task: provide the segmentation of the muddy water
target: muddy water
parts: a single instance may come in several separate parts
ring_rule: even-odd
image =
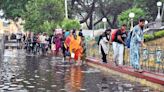
[[[158,92],[150,88],[142,85],[138,83],[131,82],[121,78],[119,76],[108,74],[106,74],[103,72],[94,68],[90,67],[86,65],[80,67],[61,62],[61,58],[57,57],[47,56],[34,56],[26,54],[24,50],[8,49],[6,49],[4,54],[4,58],[0,61],[0,92],[152,92]]]

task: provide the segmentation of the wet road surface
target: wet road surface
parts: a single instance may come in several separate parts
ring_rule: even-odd
[[[94,68],[90,67],[86,65],[82,66],[81,67],[63,63],[61,59],[62,58],[57,57],[47,56],[34,56],[26,54],[24,50],[10,49],[6,49],[4,55],[3,60],[1,57],[0,66],[0,92],[158,92],[154,90],[153,90],[149,87],[144,86],[138,83],[131,82],[121,78],[119,76],[108,74],[106,74],[103,72]]]

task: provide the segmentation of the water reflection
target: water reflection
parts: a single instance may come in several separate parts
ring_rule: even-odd
[[[76,92],[80,90],[82,86],[83,72],[82,74],[81,70],[82,72],[81,67],[77,67],[79,66],[75,67],[71,67],[71,71],[70,74],[71,72],[70,78],[71,84],[71,88],[73,92]]]
[[[26,55],[26,54],[23,50],[9,49],[11,50],[7,49],[5,50],[4,59],[1,61],[0,66],[0,92],[6,91],[5,92],[16,90],[14,91],[17,92],[67,92],[120,92],[125,91],[136,92],[140,92],[144,90],[148,90],[150,91],[152,90],[148,87],[143,86],[139,84],[135,84],[126,80],[121,79],[119,76],[109,75],[98,70],[87,66],[80,66],[82,67],[67,64],[60,62],[63,60],[60,58],[58,58],[50,56],[45,57],[39,56],[34,56]]]
[[[110,92],[109,89],[109,85],[108,85],[106,77],[103,77],[101,83],[96,85],[99,87],[99,92]]]

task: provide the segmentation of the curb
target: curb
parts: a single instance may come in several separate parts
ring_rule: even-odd
[[[92,58],[86,58],[87,64],[90,66],[97,68],[101,70],[115,75],[119,75],[119,76],[132,81],[138,82],[142,84],[153,88],[159,90],[163,91],[164,89],[164,76],[159,76],[162,78],[156,78],[157,74],[156,74],[145,72],[140,73],[132,71],[126,70],[121,68],[115,67],[109,64],[102,64],[98,62],[95,61],[100,61]],[[149,75],[149,74],[154,75],[154,77]]]

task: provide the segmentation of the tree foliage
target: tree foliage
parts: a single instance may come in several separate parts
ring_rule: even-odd
[[[132,0],[72,0],[71,5],[72,3],[71,7],[71,11],[73,12],[71,12],[73,16],[78,16],[80,19],[80,23],[86,23],[87,27],[90,29],[92,29],[93,25],[95,26],[100,23],[102,23],[102,18],[107,18],[107,22],[109,26],[109,27],[113,28],[117,27],[117,17],[122,11],[127,9],[131,7],[132,7],[132,2],[133,4]],[[76,1],[76,5],[75,3]]]
[[[80,25],[81,26],[79,21],[75,20],[68,19],[64,19],[64,20],[61,25],[63,29],[67,30],[76,29],[80,29]]]
[[[107,18],[107,23],[109,28],[114,28],[118,27],[119,22],[120,22],[118,17],[122,12],[134,7],[140,8],[143,9],[146,15],[146,19],[149,21],[154,21],[157,15],[157,9],[156,2],[160,1],[164,2],[164,0],[66,0],[68,1],[69,18],[71,19],[75,19],[75,18],[79,19],[80,23],[84,23],[87,25],[88,29],[93,29],[93,24],[94,26],[101,25],[102,23],[102,18]],[[19,17],[23,18],[26,22],[25,24],[25,28],[32,31],[39,31],[39,30],[43,31],[46,29],[42,29],[46,27],[41,27],[43,24],[43,26],[49,24],[54,26],[64,19],[64,0],[0,0],[0,9],[3,9],[5,12],[5,17],[12,19],[16,21]],[[163,19],[164,21],[164,16]]]
[[[155,20],[157,16],[158,8],[156,4],[158,1],[160,1],[164,3],[164,0],[138,0],[134,0],[135,5],[138,7],[143,9],[147,14],[146,15],[148,20],[150,21],[154,21]],[[161,6],[161,8],[162,8],[162,7]],[[163,18],[164,20],[164,17]]]
[[[95,25],[100,24],[102,23],[102,19],[103,17],[107,18],[108,27],[113,28],[119,27],[118,26],[120,21],[118,19],[118,15],[122,14],[120,13],[134,7],[140,8],[145,12],[146,16],[145,18],[149,21],[154,21],[157,15],[157,8],[158,8],[156,4],[159,0],[75,0],[71,0],[70,7],[72,9],[68,9],[70,10],[69,13],[70,18],[76,16],[78,16],[80,23],[86,23],[87,27],[90,29],[92,29],[92,25],[97,26]],[[160,1],[164,2],[164,0],[160,0]],[[79,3],[74,3],[77,2]],[[164,21],[164,16],[163,19]]]
[[[51,31],[63,20],[64,16],[63,2],[58,0],[32,0],[34,1],[29,1],[27,5],[26,6],[26,12],[25,10],[23,18],[25,19],[25,29],[30,31],[37,32],[44,32]]]
[[[50,31],[60,22],[64,19],[64,0],[0,0],[0,8],[4,10],[5,14],[5,17],[12,19],[16,21],[20,16],[24,21],[25,19],[25,23],[24,26],[26,30],[35,32],[46,31]]]
[[[140,8],[138,8],[134,7],[134,8],[123,11],[118,17],[118,20],[120,25],[125,24],[127,24],[128,23],[130,19],[129,18],[129,13],[133,12],[135,15],[135,17],[133,18],[135,25],[137,23],[139,18],[144,18],[146,14],[145,14],[144,10],[143,10]]]
[[[3,9],[5,13],[5,16],[8,18],[15,20],[17,20],[18,17],[22,17],[22,13],[24,12],[26,7],[25,7],[28,1],[31,1],[29,0],[0,0],[0,9]]]

